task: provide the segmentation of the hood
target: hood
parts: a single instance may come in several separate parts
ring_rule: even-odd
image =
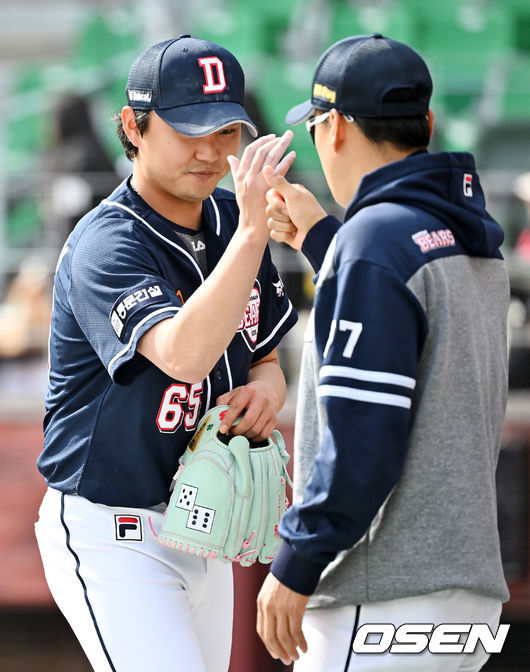
[[[413,206],[430,213],[444,222],[468,253],[478,256],[488,256],[496,251],[504,240],[504,231],[486,210],[484,196],[472,154],[443,152],[434,154],[423,151],[389,164],[364,176],[345,214],[345,219],[349,219],[362,208],[382,202],[392,202]]]

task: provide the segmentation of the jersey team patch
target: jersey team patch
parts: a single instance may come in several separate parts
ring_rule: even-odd
[[[168,303],[170,299],[166,291],[158,284],[149,283],[134,290],[123,293],[116,301],[111,310],[109,318],[112,326],[117,336],[123,341],[125,327],[130,317],[140,310],[150,305],[160,303]]]
[[[434,231],[429,232],[425,230],[415,233],[412,237],[413,240],[424,254],[432,250],[446,247],[455,246],[456,242],[453,234],[450,229],[446,229],[442,230]]]
[[[261,298],[260,287],[257,279],[252,290],[249,301],[246,308],[242,319],[238,327],[237,331],[242,333],[243,336],[248,340],[250,345],[255,345],[257,341],[259,328],[259,319]]]
[[[283,298],[285,294],[285,289],[284,284],[282,280],[279,275],[280,274],[276,274],[276,281],[273,280],[272,284],[275,290],[277,300],[278,299],[279,300]]]
[[[142,520],[140,516],[127,514],[117,514],[114,516],[115,522],[115,537],[117,541],[143,541],[143,535]]]

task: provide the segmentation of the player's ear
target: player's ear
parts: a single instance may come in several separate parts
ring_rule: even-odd
[[[427,116],[429,125],[430,137],[431,139],[432,137],[434,122],[434,115],[433,111],[429,108]]]
[[[129,106],[124,106],[121,113],[121,117],[123,129],[129,140],[135,147],[138,147],[140,138],[141,136],[137,126],[135,115],[133,108]]]
[[[347,123],[340,113],[336,109],[332,109],[330,115],[328,123],[330,124],[330,136],[333,149],[337,151],[343,143],[345,138],[345,130],[344,125]]]

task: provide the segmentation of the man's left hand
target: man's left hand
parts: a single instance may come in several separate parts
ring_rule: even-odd
[[[293,591],[281,583],[273,574],[269,573],[263,584],[257,599],[257,632],[263,641],[271,656],[276,659],[280,658],[285,665],[289,665],[299,658],[298,648],[303,652],[307,652],[307,644],[301,626],[303,617],[309,597]]]

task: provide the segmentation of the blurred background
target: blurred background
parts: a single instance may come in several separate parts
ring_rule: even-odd
[[[510,392],[498,473],[499,522],[505,570],[511,587],[511,600],[504,607],[503,622],[512,624],[504,649],[487,663],[488,672],[530,670],[530,559],[529,555],[530,403],[530,0],[358,0],[269,0],[260,4],[241,0],[0,0],[0,665],[2,672],[78,671],[91,669],[66,623],[56,609],[45,584],[32,528],[45,487],[34,463],[42,447],[42,422],[47,370],[46,355],[53,273],[60,248],[77,219],[131,172],[115,134],[111,116],[125,104],[124,86],[132,60],[148,45],[184,33],[218,42],[237,55],[247,75],[248,109],[262,132],[283,132],[285,111],[309,96],[312,72],[320,54],[334,41],[352,34],[379,32],[410,44],[422,54],[433,72],[435,129],[431,150],[459,150],[474,152],[490,210],[505,229],[504,253],[509,267],[512,297],[510,313]],[[272,253],[301,319],[280,347],[289,385],[288,401],[281,415],[281,429],[291,447],[301,335],[312,297],[311,271],[301,256],[272,242]],[[257,567],[236,572],[236,623],[231,672],[265,672],[287,668],[269,658],[254,634],[254,599],[267,568]],[[311,188],[329,211],[341,216],[326,187],[309,135],[299,126],[292,143],[299,156],[290,176]]]

